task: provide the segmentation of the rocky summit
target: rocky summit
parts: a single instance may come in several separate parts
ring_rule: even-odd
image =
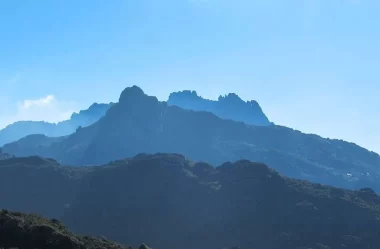
[[[244,101],[237,95],[233,93],[230,93],[224,96],[220,96],[217,101],[205,99],[198,95],[196,91],[185,90],[183,91],[171,93],[167,102],[170,105],[174,105],[186,109],[198,111],[204,111],[213,113],[219,117],[224,119],[228,119],[253,125],[264,126],[272,125],[272,124],[262,110],[259,104],[255,101]]]

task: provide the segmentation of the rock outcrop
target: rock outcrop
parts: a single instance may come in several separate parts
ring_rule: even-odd
[[[178,106],[185,109],[199,111],[205,111],[213,113],[217,116],[223,119],[228,119],[252,125],[264,126],[273,125],[268,119],[262,110],[259,104],[255,101],[244,101],[237,95],[233,93],[230,93],[224,96],[220,96],[217,101],[205,99],[200,96],[194,91],[183,91],[171,93],[167,102],[169,105],[173,105]]]
[[[18,212],[12,212],[5,210],[0,210],[0,247],[5,248],[11,248],[26,249],[33,248],[56,249],[97,249],[101,248],[112,249],[131,249],[130,247],[126,247],[98,238],[86,236],[79,236],[69,232],[61,222],[55,219],[47,219],[37,215],[29,214],[25,214]]]

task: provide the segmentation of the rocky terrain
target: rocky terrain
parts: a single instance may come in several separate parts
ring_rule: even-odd
[[[182,109],[176,106],[168,106],[166,102],[159,102],[156,97],[146,95],[140,88],[135,86],[125,89],[122,93],[118,102],[111,107],[103,118],[92,125],[79,129],[73,134],[65,137],[53,138],[40,135],[29,136],[3,147],[4,152],[18,156],[27,156],[36,155],[55,159],[60,163],[79,166],[104,164],[113,160],[134,156],[140,153],[178,153],[197,161],[203,161],[216,166],[228,161],[235,161],[243,159],[265,163],[279,172],[288,176],[340,187],[354,189],[370,187],[379,193],[380,189],[380,158],[378,154],[369,151],[354,144],[338,140],[327,139],[311,134],[305,134],[295,130],[277,125],[265,126],[254,126],[230,120],[224,120],[209,112],[200,112]]]
[[[188,249],[192,248],[209,249],[229,248],[238,245],[244,248],[279,249],[319,249],[324,248],[371,249],[380,247],[380,197],[372,190],[367,188],[354,191],[341,189],[289,178],[282,176],[262,163],[255,163],[245,160],[225,163],[217,167],[201,162],[193,162],[178,154],[141,154],[132,158],[114,161],[106,165],[93,167],[71,167],[59,165],[55,160],[36,157],[14,158],[0,161],[0,185],[1,207],[17,211],[38,213],[48,217],[60,219],[75,233],[97,236],[102,235],[111,240],[135,247],[144,242],[156,249],[175,248]]]
[[[61,222],[55,219],[47,219],[37,215],[29,214],[25,214],[18,212],[12,212],[5,210],[0,210],[0,247],[7,248],[29,249],[30,248],[59,249],[97,249],[101,248],[112,249],[132,249],[129,247],[125,247],[108,241],[104,239],[86,236],[79,236],[69,232]]]

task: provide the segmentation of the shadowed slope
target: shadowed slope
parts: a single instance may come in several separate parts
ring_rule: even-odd
[[[35,157],[0,160],[0,183],[6,182],[0,188],[2,192],[1,207],[10,207],[15,210],[31,211],[52,217],[60,218],[75,232],[82,234],[103,235],[112,240],[136,246],[145,241],[155,249],[182,248],[218,249],[239,245],[245,248],[278,249],[318,249],[322,248],[371,249],[380,247],[380,198],[370,189],[362,189],[358,191],[350,191],[283,177],[263,164],[242,160],[232,163],[225,163],[217,168],[205,163],[195,163],[178,154],[161,154],[147,155],[141,154],[133,158],[115,161],[103,166],[91,167],[66,167],[58,165],[54,160]]]

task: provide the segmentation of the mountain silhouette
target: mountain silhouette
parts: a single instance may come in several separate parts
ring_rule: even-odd
[[[39,134],[51,137],[56,137],[68,135],[74,132],[79,127],[84,127],[92,124],[100,119],[106,112],[112,104],[101,104],[95,103],[85,110],[82,110],[78,113],[73,113],[69,119],[58,123],[50,123],[42,121],[19,121],[9,125],[0,131],[0,146],[9,143],[16,141],[26,136],[35,134]]]
[[[262,163],[256,163],[245,160],[225,163],[217,167],[201,162],[193,162],[181,155],[160,153],[151,155],[140,154],[132,158],[114,161],[102,166],[90,167],[61,166],[54,160],[37,157],[15,158],[0,161],[0,192],[2,208],[29,213],[36,213],[61,220],[75,233],[97,236],[102,235],[111,240],[134,246],[144,242],[156,249],[177,248],[221,249],[238,245],[244,248],[277,249],[319,249],[324,248],[367,249],[380,248],[380,197],[368,188],[355,191],[341,189],[289,178],[282,176]],[[0,214],[0,235],[4,228],[4,218]]]
[[[250,101],[246,102],[241,99],[238,95],[231,93],[225,96],[220,96],[217,101],[205,99],[199,96],[196,91],[185,90],[183,91],[171,93],[167,102],[170,105],[175,105],[185,109],[193,110],[198,111],[205,111],[213,113],[219,117],[224,119],[228,119],[236,121],[242,122],[253,125],[266,126],[274,124],[270,122],[262,110],[259,104],[255,101]]]
[[[229,119],[254,125],[264,126],[273,124],[268,119],[257,102],[253,101],[244,102],[240,97],[235,94],[231,93],[225,96],[220,96],[218,101],[207,100],[197,95],[196,91],[186,91],[175,92],[171,93],[167,102],[170,105],[175,105],[185,109],[211,112],[224,119]],[[56,124],[42,121],[18,121],[9,125],[0,131],[0,146],[13,142],[30,135],[44,135],[50,137],[56,137],[69,135],[74,132],[79,127],[85,127],[94,123],[104,116],[104,115],[112,103],[108,104],[101,104],[95,103],[85,110],[82,110],[78,113],[73,113],[69,120],[62,121]]]
[[[73,134],[65,137],[55,138],[36,136],[26,137],[14,143],[8,144],[3,147],[4,152],[18,156],[24,156],[37,155],[56,159],[59,163],[74,165],[93,165],[104,164],[110,161],[122,158],[135,156],[140,153],[178,153],[197,161],[202,161],[215,165],[219,165],[224,162],[245,159],[265,163],[279,172],[288,176],[340,187],[354,189],[365,187],[371,187],[376,191],[380,191],[380,158],[378,154],[369,151],[354,144],[339,140],[327,139],[311,134],[305,134],[289,128],[276,125],[264,126],[255,126],[230,120],[224,120],[209,112],[186,110],[176,106],[171,106],[164,102],[159,102],[156,97],[146,95],[137,85],[125,89],[119,98],[119,102],[112,105],[104,117],[90,126],[79,129]]]

